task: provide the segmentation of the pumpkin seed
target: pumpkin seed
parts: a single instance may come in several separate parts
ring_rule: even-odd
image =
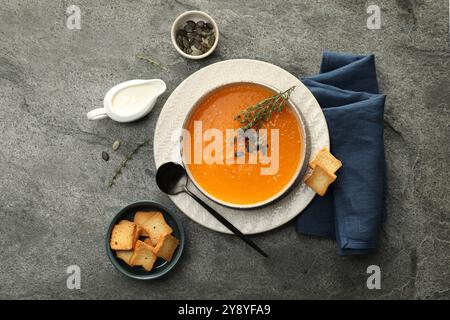
[[[193,41],[193,45],[196,49],[200,50],[202,49],[202,45],[196,40]]]
[[[182,41],[183,43],[184,48],[189,48],[189,43],[188,39],[183,37]]]
[[[118,140],[117,140],[112,144],[112,148],[114,152],[115,151],[119,149],[120,145],[120,141]]]
[[[198,56],[203,54],[202,51],[199,50],[194,47],[192,47],[193,49],[192,48],[192,53],[190,53],[194,56]]]
[[[211,35],[208,39],[208,43],[211,47],[215,42],[215,35]]]
[[[177,35],[184,36],[188,35],[187,34],[187,32],[183,29],[181,29],[177,31]]]
[[[210,48],[210,46],[206,44],[203,43],[201,46],[201,51],[204,53],[208,52]]]
[[[176,41],[177,45],[182,48],[183,47],[183,43],[182,38],[183,40],[182,36],[178,35],[180,36],[177,36]]]
[[[102,159],[105,161],[108,161],[109,159],[109,154],[107,152],[103,151],[101,155],[102,155]]]

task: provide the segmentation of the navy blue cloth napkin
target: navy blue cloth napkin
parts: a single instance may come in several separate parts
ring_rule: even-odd
[[[321,105],[329,128],[331,151],[344,165],[336,172],[337,178],[324,197],[316,196],[311,203],[298,217],[296,223],[297,233],[332,238],[337,240],[340,255],[366,254],[376,247],[380,227],[384,219],[385,211],[385,164],[383,134],[383,120],[385,96],[379,94],[374,55],[365,56],[324,51],[320,74],[302,79],[303,83],[308,87]]]

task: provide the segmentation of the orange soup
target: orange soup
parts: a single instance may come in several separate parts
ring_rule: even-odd
[[[235,118],[240,112],[275,94],[273,91],[261,85],[246,83],[239,83],[225,86],[215,90],[202,99],[192,112],[185,124],[185,128],[189,134],[183,141],[183,157],[188,171],[195,182],[209,195],[223,202],[234,205],[251,205],[263,202],[282,192],[292,181],[296,175],[303,159],[303,132],[297,114],[288,103],[281,112],[274,112],[268,120],[263,123],[258,132],[266,131],[267,145],[259,145],[252,151],[267,159],[275,155],[272,147],[273,129],[278,129],[278,166],[272,174],[262,174],[262,169],[272,165],[258,160],[257,163],[250,163],[250,153],[234,152],[234,163],[229,163],[230,154],[225,153],[230,143],[227,131],[236,130],[241,127],[240,121]],[[189,149],[192,156],[195,152],[195,133],[202,135],[209,129],[216,129],[223,134],[222,145],[224,161],[194,163],[193,156],[186,162],[185,155]],[[217,136],[206,141],[204,136],[200,143],[203,151],[208,150],[208,146]],[[201,121],[201,131],[195,129],[199,121]],[[237,157],[244,157],[240,160],[246,163],[238,163]],[[230,142],[236,144],[236,138]],[[274,157],[271,161],[276,161]]]

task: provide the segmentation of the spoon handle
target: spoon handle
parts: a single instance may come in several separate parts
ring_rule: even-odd
[[[254,249],[259,252],[259,253],[265,257],[268,257],[268,255],[252,241],[249,237],[245,235],[240,231],[221,215],[212,208],[197,196],[186,188],[185,187],[185,192],[191,196],[193,198],[206,209],[210,213],[225,226],[236,235],[239,237]]]

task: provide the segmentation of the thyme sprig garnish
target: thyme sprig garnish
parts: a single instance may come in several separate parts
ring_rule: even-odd
[[[244,131],[251,128],[255,129],[259,129],[264,122],[268,121],[274,112],[281,112],[284,108],[289,97],[296,87],[297,86],[292,86],[292,87],[283,92],[278,93],[257,103],[256,105],[248,107],[235,116],[234,120],[240,121],[241,127]]]
[[[150,139],[148,139],[143,142],[139,144],[127,155],[125,157],[121,162],[120,164],[116,169],[111,179],[109,181],[107,186],[111,188],[114,185],[116,180],[122,173],[123,167],[124,169],[127,165],[128,161],[132,160],[134,155],[144,146],[150,142]]]
[[[146,62],[152,65],[160,68],[163,70],[167,71],[167,68],[161,63],[149,55],[145,53],[140,53],[136,55],[137,58]]]

